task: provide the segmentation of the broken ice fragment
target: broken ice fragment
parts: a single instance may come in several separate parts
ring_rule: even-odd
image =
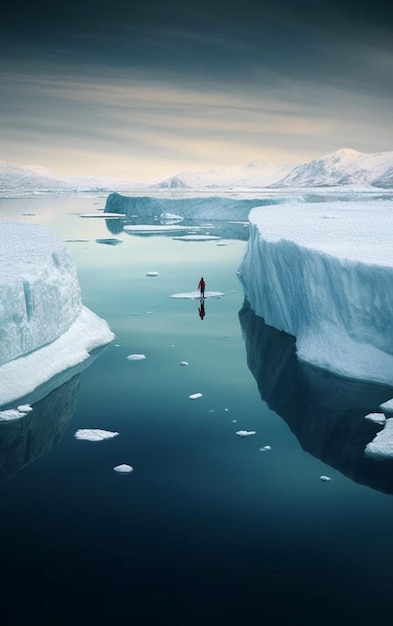
[[[118,435],[120,433],[116,432],[108,431],[100,429],[78,429],[75,433],[75,438],[81,440],[96,441],[100,441],[112,438]]]

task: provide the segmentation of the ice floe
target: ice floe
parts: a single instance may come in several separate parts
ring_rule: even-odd
[[[200,299],[200,291],[193,291],[189,292],[174,293],[170,297],[174,299],[189,299],[193,300],[196,299]],[[206,291],[204,297],[207,298],[216,298],[218,299],[223,297],[226,295],[222,292],[216,291]]]
[[[386,419],[384,428],[376,435],[372,442],[368,443],[365,449],[365,455],[368,457],[373,457],[377,459],[393,459],[393,418]]]
[[[330,482],[331,480],[331,478],[325,475],[321,475],[320,477],[320,481],[323,482]]]
[[[109,431],[100,429],[78,429],[75,433],[75,438],[79,440],[100,441],[112,438],[118,435],[118,432]]]
[[[3,421],[14,421],[20,419],[26,415],[31,409],[31,408],[27,411],[21,410],[18,408],[12,408],[14,409],[9,409],[1,411],[0,412],[0,422]]]
[[[271,446],[270,445],[266,445],[264,446],[260,448],[259,447],[259,451],[264,452],[269,451],[271,450]]]
[[[160,274],[156,271],[148,271],[147,273],[146,271],[146,276],[149,277],[156,277]]]
[[[134,468],[131,466],[127,464],[121,464],[116,466],[112,469],[116,472],[120,474],[127,474],[132,472]]]
[[[181,361],[180,364],[182,367],[188,366],[190,364],[186,361]]]
[[[207,235],[185,235],[183,236],[177,236],[172,238],[173,240],[186,241],[201,241],[218,240],[221,238],[217,236]]]
[[[386,420],[386,418],[384,414],[382,413],[370,413],[365,416],[365,419],[367,419],[376,423],[380,424],[384,424]]]
[[[126,357],[128,360],[135,361],[142,360],[146,359],[146,355],[142,354],[131,354]]]
[[[236,435],[237,435],[242,438],[245,438],[256,434],[256,431],[238,430],[240,431],[236,431]]]
[[[201,397],[202,397],[203,394],[201,393],[195,393],[188,396],[190,397],[188,398],[193,399],[197,399]]]

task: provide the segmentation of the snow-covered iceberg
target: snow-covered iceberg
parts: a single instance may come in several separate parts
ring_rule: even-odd
[[[308,203],[255,208],[250,213],[250,238],[238,272],[246,297],[255,313],[276,329],[284,331],[296,337],[297,354],[300,359],[342,375],[393,385],[393,265],[392,244],[393,222],[393,201],[384,201]]]
[[[0,407],[33,391],[52,377],[69,368],[74,367],[89,357],[91,352],[110,342],[114,337],[106,322],[83,306],[75,263],[64,245],[55,234],[40,225],[5,222],[0,222],[0,238],[1,242],[0,257]]]

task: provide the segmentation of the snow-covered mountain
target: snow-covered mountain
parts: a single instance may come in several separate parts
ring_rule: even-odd
[[[393,187],[393,151],[367,154],[350,149],[341,149],[315,160],[295,166],[285,177],[274,183],[272,187],[304,187],[350,185],[370,185],[378,187]]]
[[[0,193],[27,193],[45,191],[51,192],[60,191],[123,191],[141,189],[156,191],[161,189],[220,190],[271,188],[343,186],[372,186],[384,188],[393,188],[393,151],[368,154],[349,149],[342,149],[313,160],[300,164],[280,163],[282,164],[255,163],[218,169],[186,171],[154,183],[120,179],[96,177],[71,177],[61,178],[42,168],[35,166],[20,167],[4,162],[0,162]]]
[[[46,191],[50,192],[63,191],[89,191],[100,190],[104,191],[123,190],[129,190],[135,187],[141,188],[144,184],[129,180],[108,178],[92,177],[59,177],[44,168],[37,166],[18,166],[5,162],[0,162],[0,192],[21,193],[42,192]]]
[[[285,177],[293,168],[295,164],[284,163],[280,164],[258,163],[249,163],[249,164],[218,169],[186,171],[152,185],[153,188],[179,188],[202,189],[262,188],[267,187]]]

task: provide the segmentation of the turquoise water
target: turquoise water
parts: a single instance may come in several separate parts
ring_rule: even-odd
[[[391,464],[364,463],[362,446],[379,428],[362,417],[392,395],[389,389],[344,381],[297,364],[292,340],[263,326],[244,303],[236,273],[246,242],[237,240],[194,242],[175,241],[169,236],[133,236],[120,231],[121,245],[97,244],[96,238],[113,237],[104,220],[78,217],[104,207],[105,198],[0,200],[0,218],[44,223],[60,235],[77,263],[84,304],[106,319],[117,338],[88,368],[37,404],[25,420],[0,427],[0,460],[2,624],[20,626],[34,621],[43,624],[162,624],[169,625],[291,623],[311,624],[390,624],[390,566],[393,556],[389,530],[393,520]],[[173,293],[194,291],[202,274],[209,290],[225,292],[223,299],[206,299],[206,316],[200,320],[197,301],[172,299]],[[96,443],[74,439],[78,428],[99,428],[120,432],[114,439]],[[119,476],[111,468],[123,462],[135,467],[131,475]],[[235,433],[238,429],[255,430],[257,434],[241,440]],[[126,360],[132,352],[147,355],[144,361]],[[332,482],[321,483],[319,476],[328,475]],[[158,271],[158,277],[146,277],[148,271]],[[258,450],[269,444],[271,451]],[[203,396],[191,401],[193,393]]]

